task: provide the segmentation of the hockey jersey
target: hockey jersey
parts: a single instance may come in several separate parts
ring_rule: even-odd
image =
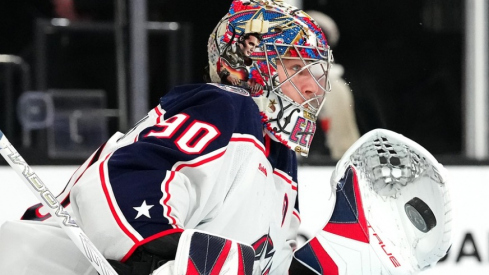
[[[281,144],[270,140],[263,133],[263,127],[259,110],[247,91],[240,88],[218,84],[197,84],[176,87],[161,99],[159,105],[126,134],[117,133],[75,172],[68,185],[59,198],[66,205],[70,204],[74,217],[98,249],[109,259],[125,261],[138,246],[160,237],[190,228],[194,228],[252,245],[255,250],[255,268],[259,267],[262,274],[286,274],[295,246],[295,238],[300,221],[297,200],[297,165],[295,153]],[[33,208],[26,212],[25,218],[43,219],[43,210]]]

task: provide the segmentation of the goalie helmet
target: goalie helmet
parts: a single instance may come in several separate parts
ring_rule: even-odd
[[[234,74],[250,89],[252,95],[260,110],[265,131],[272,139],[281,143],[304,156],[308,155],[310,146],[316,127],[316,118],[324,102],[326,94],[330,89],[328,74],[332,61],[332,55],[323,32],[310,16],[301,10],[280,1],[261,0],[257,1],[236,0],[232,2],[228,13],[223,17],[211,34],[208,43],[209,77],[211,82],[225,83],[225,77]],[[251,35],[259,43],[249,55],[238,51],[245,47],[244,40]],[[238,62],[241,57],[244,62]]]

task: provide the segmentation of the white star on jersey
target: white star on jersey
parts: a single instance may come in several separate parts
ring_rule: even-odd
[[[136,219],[143,215],[149,218],[151,218],[149,213],[149,209],[150,209],[155,205],[147,205],[145,199],[140,207],[133,207],[137,212],[138,210],[137,216],[134,218]]]

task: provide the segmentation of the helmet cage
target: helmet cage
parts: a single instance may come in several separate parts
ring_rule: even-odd
[[[317,117],[324,103],[325,97],[331,90],[331,84],[328,76],[333,60],[332,52],[329,46],[325,46],[321,47],[304,45],[296,45],[279,43],[275,42],[266,42],[262,45],[263,53],[263,57],[255,56],[254,68],[258,71],[262,78],[269,79],[265,83],[269,85],[268,92],[274,92],[280,97],[287,101]],[[294,82],[293,78],[298,75],[304,72],[306,70],[314,80],[315,84],[319,87],[319,92],[306,98]],[[294,60],[301,60],[303,65],[301,69],[291,74],[285,69],[286,79],[279,79],[276,73],[277,63],[284,67],[283,59]],[[303,100],[303,103],[298,103],[283,93],[281,87],[288,81]],[[260,66],[262,62],[266,63],[266,66]]]
[[[278,53],[278,47],[293,47],[294,52],[298,53],[303,52],[309,52],[308,50],[317,52],[319,58],[313,58],[300,54],[296,56],[291,56],[283,57],[279,54],[276,58],[281,65],[285,68],[283,60],[285,59],[294,60],[301,60],[304,66],[299,70],[291,74],[285,69],[286,79],[277,81],[271,81],[271,91],[277,93],[277,95],[300,108],[305,110],[317,117],[325,101],[325,95],[331,91],[331,84],[329,80],[328,75],[331,66],[332,58],[332,54],[329,47],[320,49],[318,47],[310,46],[287,45],[272,43],[266,43],[265,46],[272,46]],[[319,87],[320,91],[312,97],[306,98],[294,82],[293,78],[297,75],[301,74],[305,69],[309,73],[317,86]],[[299,96],[303,99],[303,103],[298,103],[283,93],[281,87],[289,81]],[[267,65],[271,67],[271,63],[267,55]],[[318,76],[318,70],[320,73]]]

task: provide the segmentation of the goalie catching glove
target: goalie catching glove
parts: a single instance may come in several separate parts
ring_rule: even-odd
[[[328,223],[316,236],[295,252],[294,257],[316,274],[416,274],[435,265],[447,252],[451,244],[451,205],[446,170],[426,149],[409,139],[392,131],[378,129],[365,134],[349,149],[338,163],[331,179],[336,195],[335,207]]]

